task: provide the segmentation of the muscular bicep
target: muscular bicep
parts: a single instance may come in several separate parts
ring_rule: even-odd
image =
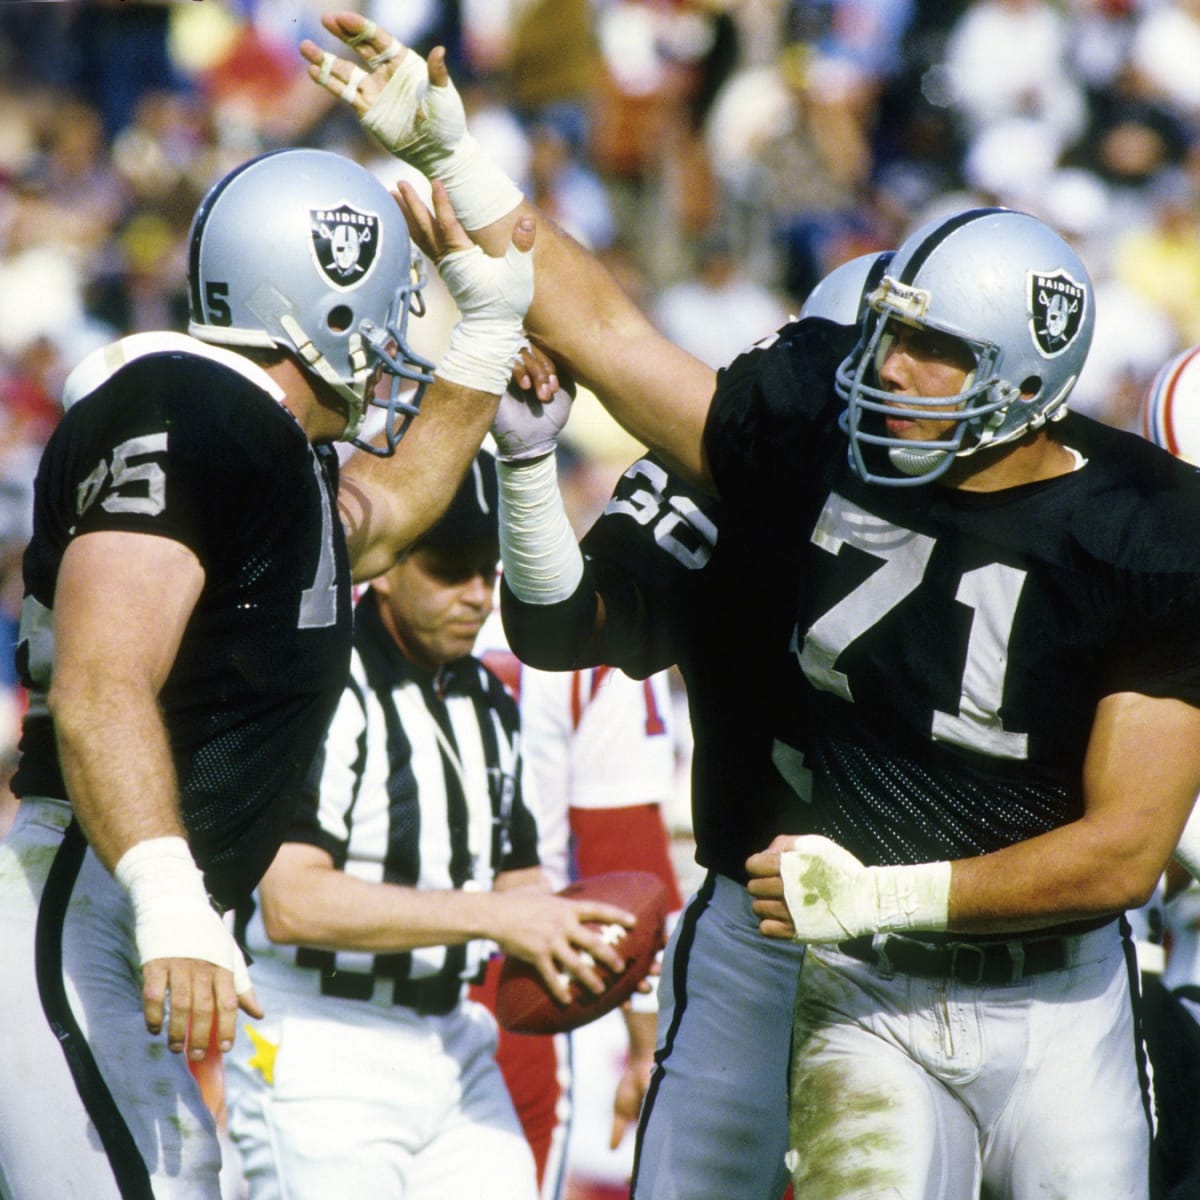
[[[1179,700],[1117,692],[1099,703],[1083,768],[1083,813],[1078,819],[1049,832],[986,855],[954,861],[951,883],[950,928],[962,931],[1015,931],[1104,916],[1140,906],[1150,896],[1176,845],[1200,784],[1200,710]]]
[[[53,620],[54,654],[48,701],[54,721],[62,771],[72,805],[101,861],[111,869],[131,845],[144,838],[183,834],[173,760],[157,697],[171,670],[185,629],[204,584],[204,571],[193,553],[179,542],[153,535],[110,531],[81,535],[67,548],[58,576]]]
[[[51,702],[75,695],[80,688],[108,688],[118,681],[141,684],[155,696],[169,674],[187,624],[204,585],[205,573],[194,553],[181,543],[165,537],[129,532],[106,531],[81,535],[66,548],[56,583],[54,611],[54,666]]]
[[[1105,698],[1098,707],[1084,766],[1085,819],[1128,843],[1131,868],[1154,883],[1174,849],[1200,787],[1200,709],[1177,699],[1152,697],[1133,693],[1119,693]]]
[[[537,212],[538,233],[534,248],[537,288],[526,318],[527,329],[580,383],[594,391],[611,414],[635,439],[656,451],[692,482],[710,488],[711,475],[703,444],[704,427],[716,383],[714,370],[660,334],[604,265],[544,215]],[[502,252],[510,229],[521,212],[535,211],[525,205],[489,229],[471,234],[493,253]]]

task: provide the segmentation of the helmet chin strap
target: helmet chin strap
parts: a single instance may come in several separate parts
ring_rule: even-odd
[[[353,385],[345,383],[308,337],[297,321],[289,313],[280,316],[280,325],[291,340],[302,361],[347,402],[347,422],[337,440],[351,441],[357,436],[364,422],[366,409],[365,388],[370,372],[362,337],[358,333],[352,334],[350,358],[353,370]]]

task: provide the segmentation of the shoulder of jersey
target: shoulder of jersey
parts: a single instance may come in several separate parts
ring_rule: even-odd
[[[1082,545],[1117,564],[1169,571],[1200,569],[1200,471],[1134,434],[1076,418],[1076,425],[1086,435],[1078,448],[1089,458],[1090,478],[1085,474],[1086,502],[1077,507],[1071,530]]]

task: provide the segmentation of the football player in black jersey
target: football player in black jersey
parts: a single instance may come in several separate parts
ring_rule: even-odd
[[[1065,404],[1090,348],[1096,294],[1079,256],[1040,220],[1005,209],[972,209],[934,220],[906,238],[874,293],[863,335],[837,370],[837,399],[804,388],[805,346],[787,336],[743,356],[718,377],[660,336],[583,248],[552,228],[535,250],[538,287],[526,325],[634,434],[700,487],[713,490],[747,542],[746,610],[728,615],[732,634],[762,622],[771,636],[756,667],[779,701],[771,706],[772,755],[797,793],[801,821],[746,863],[763,933],[808,943],[797,1003],[789,1164],[800,1196],[1148,1196],[1151,1187],[1150,1112],[1122,912],[1148,898],[1179,838],[1200,783],[1200,482],[1161,450],[1067,411]],[[366,127],[393,151],[466,197],[485,188],[496,168],[479,163],[439,51],[428,64],[352,14],[332,14],[325,25],[357,49],[371,72],[353,99]],[[318,81],[339,90],[354,68],[307,47]],[[529,206],[523,202],[472,235],[495,250]],[[411,189],[401,192],[417,240],[428,216]],[[556,545],[527,509],[521,520]]]
[[[566,541],[564,557],[543,554],[534,528],[519,529],[520,493],[538,476],[555,472],[554,443],[571,407],[568,393],[560,392],[545,404],[527,403],[512,392],[503,396],[493,429],[499,452],[506,562],[501,591],[506,632],[522,658],[552,671],[608,663],[639,677],[676,664],[685,683],[693,740],[691,804],[696,860],[707,872],[676,926],[665,955],[659,991],[659,1044],[640,1117],[633,1179],[640,1194],[744,1198],[779,1197],[787,1183],[787,1063],[802,944],[758,937],[744,862],[779,829],[797,824],[797,797],[772,762],[770,715],[776,700],[758,665],[770,644],[771,626],[761,605],[755,623],[739,625],[735,653],[729,642],[730,614],[740,610],[756,564],[742,553],[752,542],[722,515],[719,501],[673,474],[652,454],[638,460],[624,473],[603,513],[574,550]],[[859,257],[837,268],[813,291],[787,335],[805,340],[810,387],[830,391],[836,364],[855,339],[862,295],[879,281],[890,254]],[[548,526],[548,510],[539,502],[534,526]]]
[[[358,164],[327,152],[296,150],[265,155],[239,166],[211,189],[195,215],[190,240],[191,335],[138,334],[85,358],[67,384],[69,408],[45,450],[36,481],[34,531],[27,553],[18,665],[30,698],[14,789],[22,800],[13,830],[0,847],[0,932],[7,977],[0,1017],[6,1042],[0,1122],[0,1192],[7,1196],[217,1196],[218,1139],[187,1064],[231,1043],[238,1009],[259,1013],[240,952],[218,913],[254,887],[286,828],[287,800],[315,752],[346,678],[351,636],[350,579],[380,573],[439,516],[475,453],[506,382],[531,289],[532,222],[516,233],[508,257],[493,260],[469,243],[439,189],[439,267],[464,316],[437,371],[408,348],[406,325],[421,300],[406,228],[387,189]],[[339,474],[332,442],[358,438],[365,408],[379,395],[388,428]]]

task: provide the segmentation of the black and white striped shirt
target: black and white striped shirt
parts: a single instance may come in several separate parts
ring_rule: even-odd
[[[473,657],[455,661],[431,676],[410,664],[380,620],[375,594],[368,590],[357,607],[351,673],[287,840],[320,846],[332,856],[335,866],[361,879],[420,888],[490,890],[496,873],[538,865],[536,822],[524,796],[518,711],[503,684]],[[256,961],[264,954],[303,973],[319,972],[323,993],[349,998],[385,1000],[443,1012],[456,1002],[463,982],[478,975],[491,943],[431,947],[391,954],[269,946],[256,918],[247,934]]]

